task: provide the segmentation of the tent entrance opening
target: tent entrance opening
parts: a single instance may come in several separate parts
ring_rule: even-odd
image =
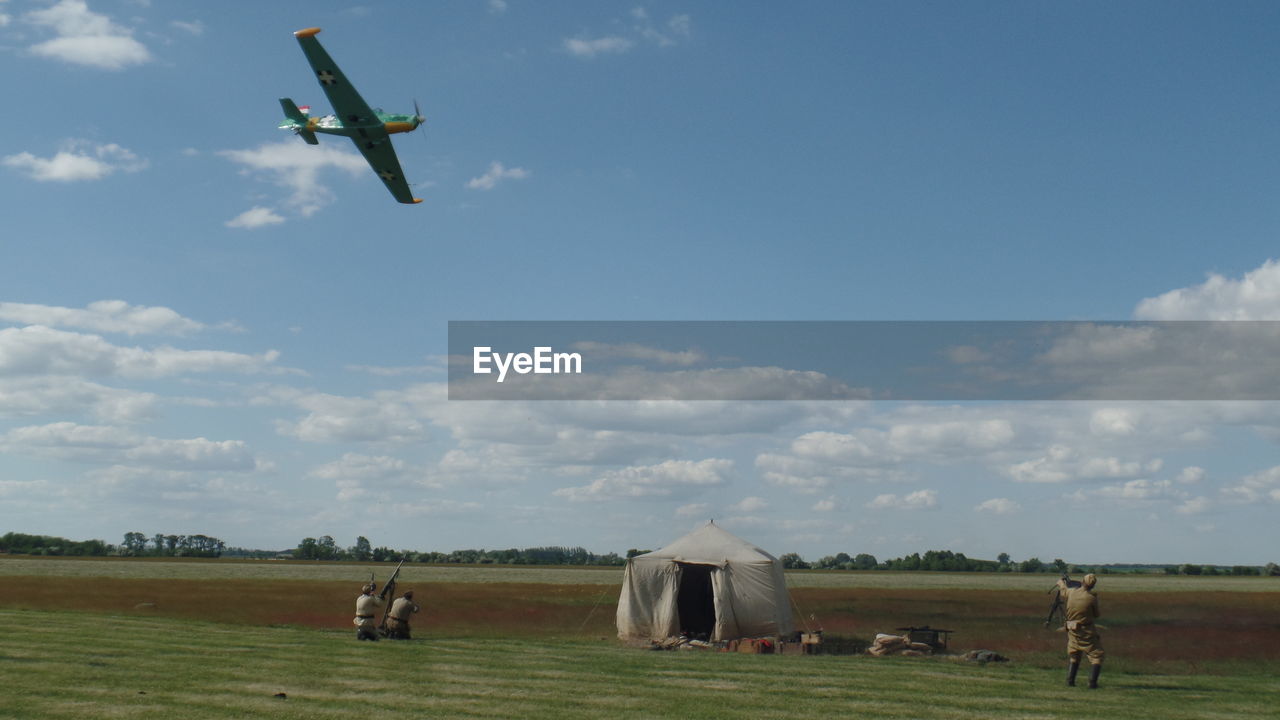
[[[715,567],[711,565],[680,563],[681,571],[680,584],[677,596],[677,606],[681,631],[689,637],[710,638],[714,632],[716,618],[711,574]]]

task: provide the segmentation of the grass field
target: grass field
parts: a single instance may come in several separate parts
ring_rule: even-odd
[[[786,717],[858,713],[879,717],[1233,717],[1270,712],[1280,698],[1280,583],[1271,578],[1196,578],[1109,575],[1099,580],[1108,657],[1102,694],[1061,689],[1064,635],[1042,628],[1048,576],[902,573],[793,573],[788,576],[799,622],[839,636],[864,640],[902,625],[954,628],[953,649],[996,649],[1014,662],[983,667],[948,659],[880,659],[863,656],[747,656],[708,652],[650,652],[619,645],[613,624],[621,573],[612,569],[405,566],[400,589],[414,588],[425,607],[411,643],[356,643],[349,620],[358,586],[372,569],[384,580],[389,566],[333,563],[87,560],[0,557],[0,718],[119,717],[319,717],[386,707],[413,717]]]
[[[1263,667],[1230,677],[1142,674],[1107,669],[1101,691],[1062,687],[1061,669],[1042,669],[1015,662],[982,666],[949,659],[879,659],[862,656],[780,656],[695,652],[647,652],[607,643],[560,639],[498,639],[443,637],[434,632],[408,643],[357,643],[347,631],[241,626],[168,618],[0,610],[0,718],[326,718],[330,717],[551,718],[757,718],[861,716],[887,718],[1230,718],[1267,716],[1280,702],[1280,681]]]

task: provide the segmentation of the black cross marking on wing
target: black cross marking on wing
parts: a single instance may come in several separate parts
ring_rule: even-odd
[[[317,74],[320,82],[327,86],[336,84],[336,79],[333,73],[328,70],[320,70]]]
[[[390,181],[396,178],[395,174],[387,170],[383,170],[378,173],[381,178],[385,181]]]

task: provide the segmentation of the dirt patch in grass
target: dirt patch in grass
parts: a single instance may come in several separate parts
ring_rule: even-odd
[[[0,584],[0,608],[104,614],[103,622],[124,625],[158,617],[200,620],[244,626],[296,626],[349,634],[359,583],[326,581],[243,579],[146,579],[99,577],[18,578]],[[1048,667],[1062,664],[1066,636],[1042,627],[1048,598],[1043,593],[1011,590],[801,587],[792,590],[799,628],[822,629],[829,636],[867,640],[900,627],[926,625],[953,630],[951,650],[991,649],[1018,661]],[[1273,593],[1197,591],[1161,592],[1122,592],[1101,590],[1103,640],[1112,668],[1180,672],[1280,660],[1280,622]],[[615,643],[616,590],[603,592],[599,584],[473,583],[420,583],[403,583],[398,590],[414,589],[424,609],[413,621],[416,638],[574,638]],[[12,666],[24,661],[11,655],[0,662]]]

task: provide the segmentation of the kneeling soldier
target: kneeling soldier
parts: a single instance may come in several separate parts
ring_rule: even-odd
[[[387,637],[393,639],[410,639],[410,614],[419,612],[420,608],[413,600],[414,591],[407,591],[399,598],[394,601],[388,616]]]
[[[362,594],[356,599],[356,615],[354,619],[354,623],[357,629],[356,639],[375,641],[379,640],[375,618],[377,608],[383,605],[383,600],[373,594],[376,588],[374,582],[362,586]]]

